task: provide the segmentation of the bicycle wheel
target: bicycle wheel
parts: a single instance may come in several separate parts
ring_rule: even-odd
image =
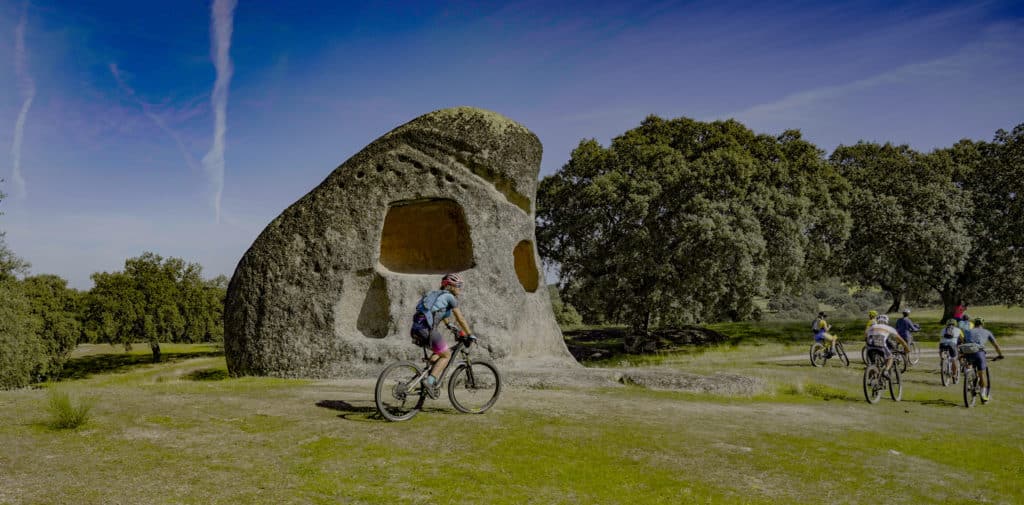
[[[880,400],[882,387],[881,384],[882,378],[881,369],[873,364],[865,368],[863,379],[863,387],[865,398],[869,403],[874,404]]]
[[[484,361],[475,361],[470,365],[464,362],[459,364],[453,373],[448,384],[448,395],[453,406],[461,412],[481,414],[492,407],[499,397],[501,390],[501,377],[497,369],[492,363]]]
[[[869,364],[867,356],[867,346],[863,346],[861,350],[861,355],[862,363],[866,365],[868,365]]]
[[[391,364],[382,371],[377,381],[375,389],[375,402],[377,409],[381,416],[390,421],[404,421],[412,418],[421,410],[425,397],[418,380],[422,372],[415,364],[409,361],[400,361]]]
[[[920,360],[921,351],[915,341],[910,344],[909,356],[911,365],[917,365]]]
[[[889,375],[887,381],[891,398],[895,401],[901,401],[902,397],[902,388],[901,375],[899,369],[894,366]]]
[[[952,380],[951,363],[951,359],[946,351],[940,351],[940,376],[941,382],[944,387],[948,386]]]
[[[844,366],[848,367],[850,363],[849,359],[841,342],[836,342],[836,351],[838,359],[842,362]]]
[[[816,367],[820,367],[824,365],[826,361],[825,354],[825,348],[823,344],[819,342],[815,342],[810,348],[809,355],[812,366]]]
[[[973,367],[968,367],[963,371],[961,379],[963,383],[963,395],[965,407],[970,408],[975,405],[977,397],[978,379],[977,374]]]
[[[893,351],[893,368],[901,371],[902,372],[906,372],[908,359],[906,354],[902,352],[898,351]]]

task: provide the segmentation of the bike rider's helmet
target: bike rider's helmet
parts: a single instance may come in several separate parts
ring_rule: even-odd
[[[450,285],[458,288],[462,288],[464,284],[462,277],[456,273],[451,273],[444,276],[441,282],[441,287],[442,289]]]
[[[874,318],[878,317],[878,315],[877,311],[873,310],[869,310],[868,314],[869,318]]]
[[[947,320],[945,324],[948,326],[956,326],[957,322],[957,320],[953,318],[951,318]]]
[[[878,316],[876,320],[878,324],[888,324],[889,322],[888,316],[884,314]]]
[[[911,312],[910,308],[905,308],[901,311],[904,316],[908,316]]]
[[[970,320],[969,316],[965,313],[961,316],[961,321],[968,321]]]
[[[982,317],[978,317],[974,319],[974,325],[977,326],[983,326],[985,321],[984,320]]]

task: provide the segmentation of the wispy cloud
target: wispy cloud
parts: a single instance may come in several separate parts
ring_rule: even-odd
[[[27,25],[27,10],[28,4],[26,3],[20,20],[15,29],[15,70],[20,90],[25,99],[19,112],[15,127],[14,138],[11,151],[12,165],[12,177],[16,192],[15,196],[20,199],[24,199],[27,195],[27,187],[22,173],[21,160],[21,155],[25,123],[36,93],[35,83],[27,68],[27,52],[25,44],[25,32]]]
[[[125,81],[116,63],[110,63],[109,68],[119,87],[123,91],[135,102],[140,106],[146,116],[163,131],[173,139],[179,151],[182,155],[187,165],[194,170],[198,170],[198,166],[195,159],[191,153],[186,147],[180,135],[169,127],[161,116],[154,111],[152,105],[141,99],[129,85]]]
[[[990,26],[978,40],[949,55],[924,62],[908,64],[868,77],[841,84],[819,87],[787,95],[776,101],[756,105],[728,115],[744,121],[760,121],[784,118],[806,118],[821,114],[821,108],[832,102],[861,91],[895,84],[934,81],[944,81],[954,78],[969,76],[976,71],[976,67],[984,65],[995,67],[1010,64],[1006,71],[1011,71],[1013,61],[1022,54],[1017,44],[1023,39],[1020,26],[1008,24]]]
[[[228,92],[233,70],[230,58],[230,46],[233,28],[233,15],[238,0],[214,0],[211,9],[211,54],[216,70],[216,78],[211,99],[214,113],[214,136],[211,148],[203,159],[203,165],[213,185],[214,194],[213,203],[215,211],[216,222],[220,222],[221,210],[221,202],[224,185],[225,162],[224,158],[226,129],[227,131],[226,115]]]

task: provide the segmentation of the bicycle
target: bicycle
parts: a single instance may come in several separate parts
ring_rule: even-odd
[[[965,355],[970,353],[965,353],[965,348],[971,351],[970,344],[963,344],[959,347],[961,355],[961,374],[963,381],[963,395],[965,407],[970,408],[976,404],[977,398],[981,393],[981,388],[979,375],[970,360],[966,359]],[[985,371],[989,394],[991,394],[992,383],[990,373],[987,367]],[[990,360],[993,362],[1002,359],[1001,355]],[[988,400],[982,399],[982,404],[987,403]]]
[[[888,388],[891,398],[895,401],[901,401],[902,397],[902,384],[899,370],[894,364],[887,372],[885,369],[885,359],[881,351],[872,351],[873,357],[872,361],[865,369],[863,379],[863,387],[865,398],[869,403],[874,404],[880,400],[883,389]]]
[[[958,384],[960,375],[959,372],[960,368],[955,362],[954,358],[949,355],[949,352],[944,349],[940,351],[940,370],[939,368],[941,382],[944,387],[950,384]]]
[[[444,368],[435,386],[430,387],[422,383],[432,369],[431,354],[424,346],[424,364],[419,366],[408,360],[391,363],[379,375],[375,388],[375,404],[380,415],[391,422],[409,420],[422,410],[425,400],[439,398],[442,385],[447,377],[449,370],[453,370],[447,384],[447,391],[450,402],[459,412],[479,414],[484,413],[494,405],[500,395],[502,386],[501,375],[494,364],[485,360],[470,360],[469,349],[471,342],[457,338],[457,343],[452,349],[452,358]],[[449,329],[457,337],[458,329],[449,325]],[[455,360],[461,354],[462,360]]]
[[[835,352],[831,353],[828,349],[828,345],[820,340],[816,340],[810,348],[809,355],[812,366],[817,367],[821,367],[825,365],[830,358],[836,357],[842,362],[844,366],[849,366],[849,359],[842,344],[836,336],[835,347]]]

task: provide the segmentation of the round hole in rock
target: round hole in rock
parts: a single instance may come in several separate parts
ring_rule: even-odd
[[[469,229],[463,208],[453,200],[433,199],[410,202],[391,203],[385,218],[380,243],[380,263],[390,271],[401,273],[426,274],[463,271],[473,267],[473,252]]]
[[[524,240],[518,243],[514,249],[513,253],[514,259],[514,265],[518,280],[524,289],[528,292],[534,292],[538,289],[540,278],[534,254],[534,247],[532,241]]]

